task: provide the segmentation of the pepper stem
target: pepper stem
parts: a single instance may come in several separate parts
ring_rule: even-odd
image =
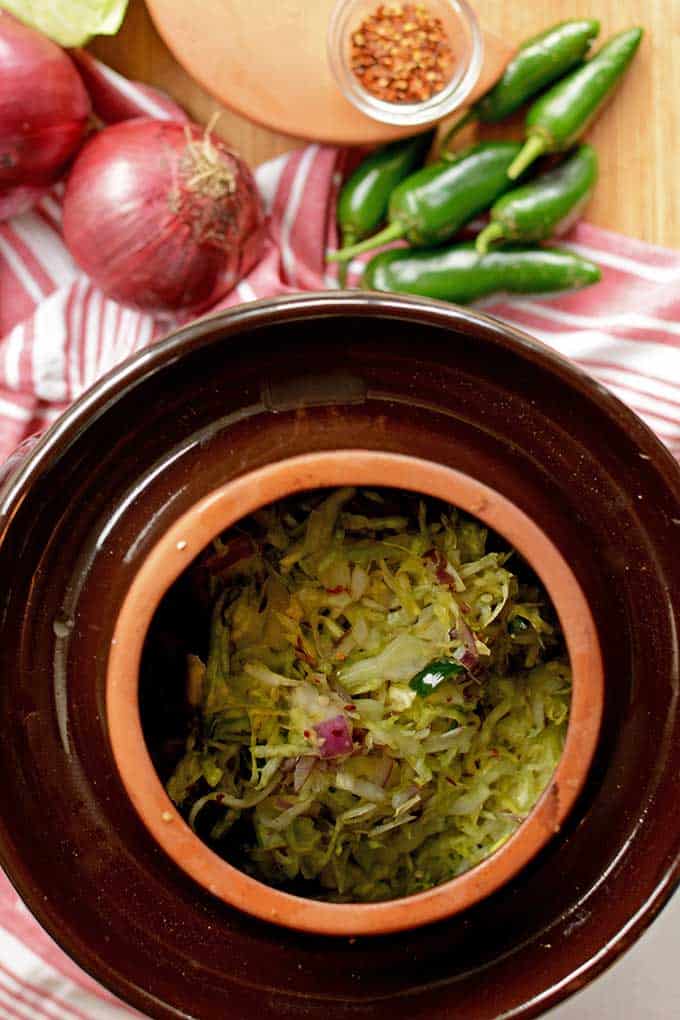
[[[406,228],[398,221],[391,224],[378,233],[357,244],[340,249],[327,255],[326,262],[346,262],[363,253],[396,239],[403,237]]]
[[[342,231],[341,238],[341,249],[343,249],[354,245],[357,241],[357,235],[355,231],[350,229],[346,229]]]
[[[487,254],[490,244],[504,237],[504,230],[502,226],[499,222],[490,222],[478,235],[475,242],[476,249],[479,254]]]
[[[524,145],[511,165],[508,171],[508,176],[512,181],[520,176],[534,160],[544,153],[546,148],[546,142],[544,138],[537,134],[531,134],[527,139]]]
[[[338,284],[341,289],[346,289],[349,266],[349,262],[340,262],[338,269]],[[352,230],[344,230],[342,233],[342,242],[341,247],[344,249],[353,246],[357,240],[356,232]]]
[[[477,118],[474,107],[471,107],[464,115],[454,122],[454,123],[445,134],[440,144],[439,151],[440,158],[447,158],[449,154],[447,149],[452,138],[470,122]]]

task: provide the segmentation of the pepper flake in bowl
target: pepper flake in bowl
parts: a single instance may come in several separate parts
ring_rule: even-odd
[[[454,69],[454,55],[451,41],[441,18],[434,16],[425,3],[407,3],[403,4],[382,4],[366,18],[352,35],[351,68],[365,89],[378,98],[390,102],[422,102],[443,89]]]
[[[474,13],[465,0],[415,0],[411,2],[378,3],[374,0],[338,0],[330,20],[328,43],[329,61],[341,90],[358,109],[375,119],[388,123],[411,126],[433,122],[443,117],[464,103],[477,82],[481,70],[483,54],[482,36]]]

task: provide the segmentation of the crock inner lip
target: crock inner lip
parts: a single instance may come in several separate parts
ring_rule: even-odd
[[[585,597],[574,574],[552,541],[520,508],[492,488],[453,468],[408,455],[359,449],[314,452],[286,458],[236,477],[200,500],[167,529],[148,554],[132,582],[120,610],[111,643],[106,682],[107,724],[113,755],[126,791],[147,829],[164,850],[194,880],[222,900],[250,914],[298,930],[331,935],[380,934],[411,928],[457,913],[493,892],[517,873],[560,828],[582,788],[596,748],[603,710],[604,684],[601,654],[594,621]],[[149,755],[141,724],[138,695],[140,657],[151,620],[165,592],[207,544],[231,524],[275,500],[298,492],[347,484],[398,488],[445,500],[482,520],[508,541],[531,564],[549,594],[563,628],[573,674],[573,690],[566,744],[552,780],[525,821],[502,847],[468,872],[424,892],[374,904],[337,904],[320,902],[277,890],[245,874],[218,856],[189,828],[166,793]]]

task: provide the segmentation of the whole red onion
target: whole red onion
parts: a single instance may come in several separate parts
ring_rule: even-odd
[[[43,189],[56,181],[84,138],[91,110],[90,100],[74,64],[65,52],[43,35],[0,10],[0,219],[21,211],[39,197]]]
[[[196,126],[139,117],[107,128],[87,142],[69,176],[63,208],[63,235],[74,259],[110,298],[156,314],[203,307],[226,295],[262,254],[264,215],[254,179],[246,164],[210,132]]]

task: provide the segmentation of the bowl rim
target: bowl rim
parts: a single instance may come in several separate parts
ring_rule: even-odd
[[[252,329],[271,327],[275,324],[352,315],[423,322],[428,325],[466,333],[474,329],[501,348],[514,350],[594,400],[642,446],[651,447],[655,459],[674,475],[680,487],[680,465],[652,429],[630,407],[573,361],[523,329],[483,311],[436,299],[404,294],[339,289],[299,292],[258,299],[206,315],[170,331],[161,339],[129,355],[111,368],[74,400],[60,416],[39,437],[9,474],[0,478],[0,541],[13,516],[13,510],[40,475],[44,467],[59,457],[87,426],[90,419],[104,413],[109,404],[157,371],[186,354],[221,340],[228,341]]]
[[[467,474],[422,458],[371,450],[349,449],[314,452],[278,460],[236,477],[204,497],[178,518],[153,545],[129,586],[115,624],[106,676],[106,707],[108,731],[114,759],[130,801],[153,838],[181,869],[217,898],[256,917],[300,931],[341,936],[384,934],[417,927],[461,912],[499,888],[519,872],[560,829],[582,789],[597,746],[604,704],[604,681],[602,659],[594,621],[582,589],[559,550],[537,524],[507,498]],[[573,674],[572,702],[565,746],[552,779],[532,810],[504,845],[469,871],[422,893],[373,904],[332,904],[282,892],[251,877],[219,857],[190,829],[168,796],[153,765],[142,730],[138,694],[140,657],[150,622],[163,594],[195,557],[217,534],[249,513],[287,494],[338,485],[393,486],[396,477],[400,488],[444,499],[479,518],[509,541],[537,572],[555,607],[563,628]]]

